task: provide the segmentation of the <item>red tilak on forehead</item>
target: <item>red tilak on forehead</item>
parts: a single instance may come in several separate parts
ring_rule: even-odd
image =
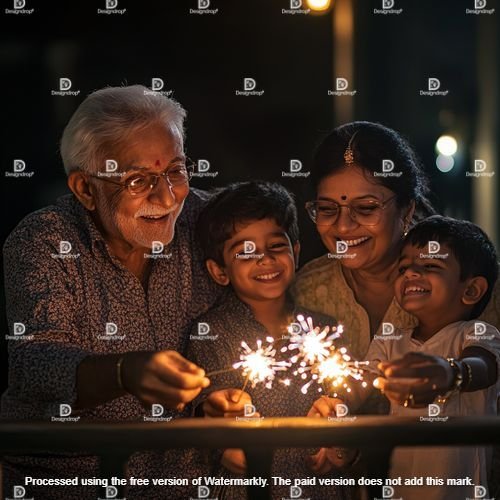
[[[155,165],[156,167],[157,165],[157,167],[161,165],[161,164],[160,160],[156,160]]]

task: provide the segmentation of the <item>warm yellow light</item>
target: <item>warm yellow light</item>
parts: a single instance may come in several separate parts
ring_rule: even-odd
[[[447,135],[443,135],[437,140],[436,145],[436,149],[439,154],[446,156],[450,156],[454,155],[457,151],[458,146],[455,138],[451,136]]]
[[[312,10],[315,11],[322,11],[326,10],[330,7],[331,1],[332,0],[307,0],[306,2],[308,7]]]

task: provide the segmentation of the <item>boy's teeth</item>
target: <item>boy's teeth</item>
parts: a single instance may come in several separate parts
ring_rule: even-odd
[[[362,237],[357,239],[351,240],[342,240],[349,246],[355,246],[369,239],[369,237]]]
[[[416,286],[410,286],[405,288],[405,294],[409,293],[410,292],[428,292],[424,288]]]
[[[256,276],[256,279],[264,280],[268,280],[272,279],[276,277],[281,273],[277,272],[275,273],[264,274]]]

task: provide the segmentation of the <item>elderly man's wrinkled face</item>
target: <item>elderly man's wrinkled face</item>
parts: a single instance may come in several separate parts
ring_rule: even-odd
[[[173,239],[176,220],[182,209],[184,201],[190,189],[187,182],[172,187],[164,176],[160,178],[152,189],[147,188],[145,192],[134,196],[125,186],[135,177],[134,183],[150,174],[172,173],[172,177],[185,162],[182,135],[173,124],[170,128],[162,124],[154,124],[128,137],[125,146],[111,157],[118,162],[118,171],[122,177],[114,177],[122,186],[105,182],[95,182],[98,192],[96,207],[103,229],[112,240],[123,240],[131,246],[151,248],[153,241],[159,241],[166,245]]]

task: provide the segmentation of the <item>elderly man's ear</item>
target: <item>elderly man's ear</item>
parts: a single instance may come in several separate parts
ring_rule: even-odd
[[[88,179],[83,172],[79,171],[73,171],[69,176],[67,182],[70,189],[74,194],[80,202],[87,210],[91,211],[95,210],[96,207],[94,195],[94,189],[92,185],[88,182]]]

